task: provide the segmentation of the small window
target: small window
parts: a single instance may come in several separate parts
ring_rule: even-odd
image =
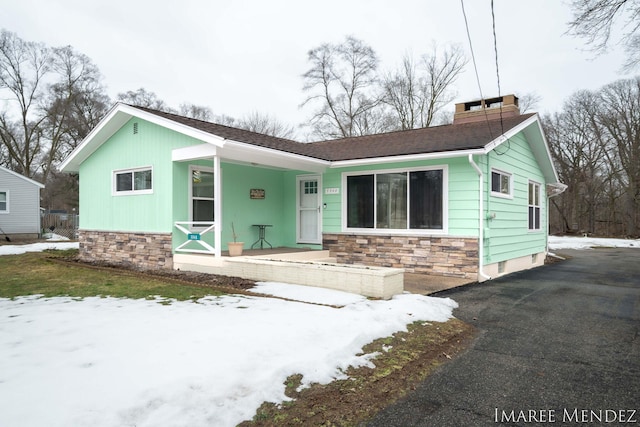
[[[148,194],[152,193],[152,169],[150,168],[143,168],[126,170],[114,171],[114,194],[120,195],[129,194]]]
[[[211,222],[215,220],[214,209],[215,198],[214,189],[214,174],[212,169],[203,167],[190,166],[191,178],[191,221],[196,222]]]
[[[318,182],[316,181],[305,181],[304,184],[304,194],[317,194],[318,190],[317,185],[318,187]]]
[[[491,175],[491,189],[492,195],[502,197],[512,197],[511,185],[512,175],[508,173],[496,170],[492,170]]]
[[[4,190],[0,191],[0,213],[9,213],[9,193],[10,192]]]
[[[530,181],[528,188],[529,188],[528,195],[528,229],[531,231],[537,231],[541,229],[541,221],[540,192],[540,184]]]

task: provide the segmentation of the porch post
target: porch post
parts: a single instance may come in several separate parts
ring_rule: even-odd
[[[221,256],[221,246],[222,238],[221,234],[223,229],[222,224],[222,202],[221,179],[220,159],[218,155],[213,156],[214,170],[214,216],[215,220],[214,245],[215,250],[214,254],[217,258]]]

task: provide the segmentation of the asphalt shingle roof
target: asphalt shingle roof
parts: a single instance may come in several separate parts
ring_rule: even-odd
[[[502,134],[523,122],[536,113],[532,113],[498,119],[469,123],[446,125],[410,130],[308,143],[303,143],[190,118],[147,108],[133,106],[139,109],[196,129],[227,139],[239,142],[329,161],[349,160],[465,150],[482,148]]]

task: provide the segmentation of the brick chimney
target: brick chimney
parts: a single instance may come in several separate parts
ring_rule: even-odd
[[[453,124],[458,124],[482,121],[496,119],[502,117],[510,117],[520,115],[518,103],[518,98],[514,95],[507,95],[499,97],[455,104],[455,110]]]

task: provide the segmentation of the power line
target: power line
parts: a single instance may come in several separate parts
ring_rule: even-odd
[[[495,19],[494,4],[494,0],[491,0],[490,5],[491,9],[492,21],[492,29],[493,33],[494,43],[495,62],[497,82],[498,92],[498,97],[502,96],[501,95],[500,76],[499,69],[498,54],[497,41]],[[501,133],[504,134],[504,129],[502,111],[502,103],[500,106],[500,115]]]
[[[468,38],[469,45],[476,77],[478,87],[480,94],[481,99],[484,99],[482,92],[479,76],[477,65],[473,48],[470,34],[468,22],[466,13],[464,5],[464,0],[461,0],[462,11],[465,23],[466,31]]]
[[[484,97],[482,92],[478,69],[476,61],[471,38],[469,28],[468,21],[464,5],[464,0],[461,0],[461,6],[465,24],[466,31],[467,35],[475,73],[481,101],[481,105],[483,109],[485,117],[491,138],[493,139],[493,134],[490,127],[489,123],[488,114],[485,107],[484,102]]]

